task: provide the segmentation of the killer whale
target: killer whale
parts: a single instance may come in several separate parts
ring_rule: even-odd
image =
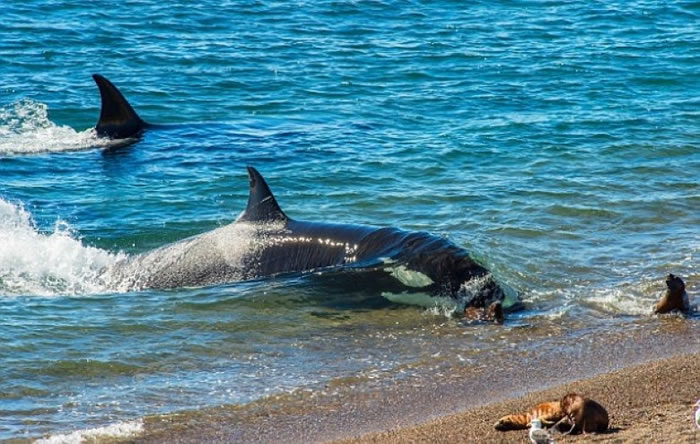
[[[92,77],[99,89],[101,100],[101,109],[99,118],[95,127],[96,133],[100,136],[112,139],[125,139],[137,137],[142,133],[144,129],[152,126],[139,117],[127,100],[117,87],[111,82],[100,74],[93,74]]]
[[[321,271],[332,271],[391,274],[407,288],[417,288],[434,296],[448,296],[474,307],[488,307],[491,303],[504,301],[505,293],[487,269],[472,260],[466,250],[441,237],[424,232],[405,231],[397,228],[301,221],[288,217],[281,208],[262,175],[253,167],[248,167],[249,195],[246,209],[233,223],[123,260],[104,273],[103,278],[121,290],[164,289],[183,287],[198,287],[277,276],[292,273],[309,273]]]

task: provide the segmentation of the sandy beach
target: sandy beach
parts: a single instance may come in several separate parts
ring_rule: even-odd
[[[503,415],[524,411],[534,404],[559,398],[568,392],[577,392],[596,400],[606,407],[610,416],[610,430],[607,434],[568,436],[554,435],[559,442],[652,442],[695,443],[700,442],[700,429],[693,424],[696,401],[700,399],[700,353],[673,357],[558,386],[441,418],[434,421],[416,426],[375,433],[336,442],[348,443],[465,442],[529,442],[526,431],[499,432],[492,427],[495,420]]]
[[[610,417],[610,430],[608,434],[580,436],[557,436],[557,442],[576,442],[582,440],[609,442],[700,442],[700,430],[693,423],[695,404],[700,397],[700,326],[694,320],[673,316],[664,318],[650,318],[625,332],[592,333],[578,337],[576,344],[561,352],[554,346],[560,339],[531,352],[509,350],[487,356],[475,365],[451,366],[419,381],[364,381],[358,380],[338,381],[323,388],[270,397],[245,405],[235,405],[145,417],[143,433],[129,440],[140,442],[338,442],[346,443],[463,442],[528,442],[526,431],[497,432],[492,425],[503,415],[522,412],[536,403],[560,399],[566,393],[575,392],[596,400],[606,408]]]

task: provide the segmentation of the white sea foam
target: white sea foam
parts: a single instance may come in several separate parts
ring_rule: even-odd
[[[659,300],[663,294],[664,290],[661,286],[663,281],[659,280],[658,290],[651,282],[642,282],[634,284],[623,285],[615,288],[607,289],[594,289],[584,300],[600,311],[616,314],[623,314],[643,316],[652,314],[655,302]]]
[[[539,291],[533,290],[526,293],[522,300],[529,305],[537,306],[546,301],[558,301],[557,306],[552,307],[541,315],[550,319],[558,319],[577,306],[584,306],[603,314],[615,315],[647,316],[652,314],[654,305],[662,296],[665,290],[663,279],[656,277],[629,282],[624,282],[612,287],[600,287],[585,285],[577,285],[566,289]]]
[[[56,152],[80,150],[114,144],[109,139],[98,137],[93,128],[79,132],[70,127],[57,125],[48,118],[48,105],[38,102],[26,99],[0,108],[0,155],[7,154],[29,154],[45,152]]]
[[[116,423],[107,426],[89,429],[85,429],[63,434],[57,434],[34,441],[35,444],[70,444],[88,442],[109,438],[113,439],[118,438],[122,439],[135,437],[144,431],[144,425],[141,419],[133,421]]]
[[[51,232],[43,233],[38,230],[31,216],[22,206],[0,199],[0,295],[12,295],[27,294],[47,296],[62,294],[78,294],[103,292],[107,290],[98,277],[102,270],[116,262],[121,256],[97,248],[84,245],[80,240],[75,238],[68,223],[58,221]]]
[[[464,282],[462,284],[459,291],[461,300],[467,304],[475,298],[479,296],[485,285],[487,285],[492,278],[491,274],[487,274],[480,277],[475,277]]]

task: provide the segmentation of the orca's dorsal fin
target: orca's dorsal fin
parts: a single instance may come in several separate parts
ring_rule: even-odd
[[[239,221],[257,222],[274,221],[286,221],[288,218],[279,206],[275,198],[265,180],[255,168],[249,166],[247,167],[249,178],[249,182],[250,186],[248,203],[245,212],[239,217]]]
[[[109,80],[98,74],[93,74],[93,78],[99,89],[101,97],[101,112],[99,120],[95,128],[98,135],[118,139],[133,137],[139,134],[147,124],[139,117],[121,93]]]

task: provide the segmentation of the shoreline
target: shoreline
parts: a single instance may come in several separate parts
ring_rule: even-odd
[[[649,318],[623,331],[592,331],[578,335],[575,342],[560,350],[562,337],[544,341],[534,349],[504,347],[500,353],[490,353],[474,364],[454,364],[433,368],[420,379],[389,379],[376,381],[336,381],[317,388],[267,397],[244,405],[230,405],[144,417],[144,430],[128,442],[298,442],[381,443],[416,442],[528,442],[526,431],[498,432],[492,426],[502,416],[523,411],[539,402],[555,400],[572,391],[597,400],[607,409],[614,433],[584,438],[617,442],[646,441],[667,432],[673,439],[660,439],[666,442],[700,442],[700,432],[691,421],[700,392],[700,322],[679,317]],[[582,438],[574,436],[557,436],[558,441],[573,441]],[[663,418],[673,420],[668,427]]]
[[[514,442],[528,443],[527,430],[503,432],[496,431],[493,426],[497,419],[507,414],[524,412],[537,403],[559,399],[565,394],[573,391],[600,402],[607,410],[610,416],[609,432],[603,434],[566,436],[559,434],[553,435],[557,441],[578,442],[582,440],[600,442],[664,442],[683,443],[700,442],[700,429],[693,424],[696,403],[700,398],[700,351],[653,361],[529,393],[450,415],[442,416],[432,421],[414,426],[404,427],[333,441],[339,444],[423,442]]]
[[[609,431],[601,434],[573,435],[552,434],[557,442],[603,442],[626,443],[649,442],[700,443],[700,428],[694,424],[695,405],[700,398],[700,350],[677,354],[544,388],[507,394],[504,399],[490,401],[449,414],[438,413],[423,419],[410,415],[408,420],[391,427],[373,426],[375,431],[363,432],[372,413],[362,409],[370,404],[369,400],[380,401],[376,393],[365,399],[344,399],[345,405],[307,397],[274,405],[266,402],[254,409],[237,407],[207,409],[190,414],[181,413],[145,417],[137,420],[89,430],[81,430],[45,438],[45,442],[69,442],[82,438],[95,442],[322,442],[338,444],[453,443],[529,443],[527,430],[500,432],[494,429],[493,424],[504,415],[524,412],[538,403],[559,399],[566,393],[575,392],[595,400],[605,407],[610,417]],[[381,404],[393,407],[398,397],[404,403],[414,398],[405,389],[395,387],[391,392],[393,399]],[[343,418],[344,429],[337,429],[338,418]],[[10,442],[34,442],[19,438]]]

